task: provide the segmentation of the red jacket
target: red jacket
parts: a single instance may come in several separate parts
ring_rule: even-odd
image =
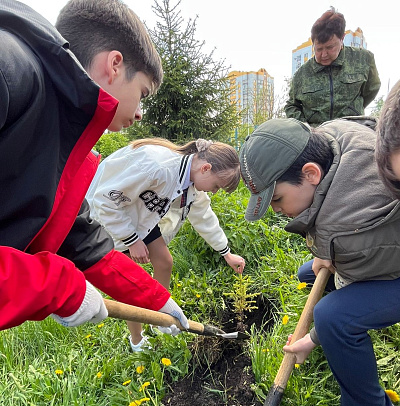
[[[85,277],[105,293],[120,301],[159,311],[169,297],[169,293],[140,267],[121,253],[114,251],[112,240],[99,224],[88,217],[89,210],[84,197],[100,160],[90,151],[114,117],[118,101],[98,87],[78,64],[68,49],[68,44],[48,22],[28,7],[12,0],[3,0],[0,4],[0,139],[0,187],[3,193],[0,210],[0,329],[13,327],[27,320],[41,320],[53,312],[63,316],[71,315],[79,308],[85,293]]]

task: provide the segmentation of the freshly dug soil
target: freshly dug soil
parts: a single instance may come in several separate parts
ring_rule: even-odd
[[[194,371],[183,379],[170,385],[170,392],[166,394],[162,402],[163,406],[222,406],[226,405],[233,406],[261,406],[262,404],[257,398],[250,386],[255,383],[251,365],[251,359],[246,350],[246,341],[197,336],[191,348],[193,356],[189,369]],[[236,323],[235,315],[229,308],[222,315],[221,323],[225,332],[242,331],[249,331],[253,323],[259,328],[268,328],[267,320],[271,320],[271,309],[266,299],[261,296],[257,300],[258,309],[246,314],[243,323]]]
[[[244,353],[237,353],[241,351],[240,345],[236,343],[228,343],[225,347],[220,359],[209,367],[197,367],[193,374],[174,384],[171,388],[171,392],[166,395],[163,400],[163,405],[180,406],[220,406],[224,405],[237,406],[257,406],[262,405],[256,398],[251,386],[254,382],[254,377],[251,370],[251,359]]]

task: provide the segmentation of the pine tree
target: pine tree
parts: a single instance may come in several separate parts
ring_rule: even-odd
[[[142,104],[144,114],[142,122],[136,124],[128,131],[133,138],[153,136],[163,137],[175,142],[185,142],[192,139],[203,138],[227,142],[232,135],[238,119],[234,107],[230,101],[230,91],[227,76],[228,72],[224,65],[224,61],[214,61],[213,51],[208,54],[203,53],[204,42],[199,41],[195,38],[197,17],[188,21],[186,27],[182,28],[184,22],[179,9],[180,1],[175,5],[171,7],[170,0],[155,0],[155,4],[152,8],[158,19],[155,30],[149,29],[151,37],[161,57],[164,71],[164,81],[156,95],[144,100]]]

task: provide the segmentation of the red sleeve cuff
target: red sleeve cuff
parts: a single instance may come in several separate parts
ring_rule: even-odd
[[[166,302],[170,298],[170,293],[157,281],[150,276],[146,271],[127,256],[118,251],[112,250],[96,264],[84,271],[85,278],[103,292],[115,299],[124,303],[153,310],[159,310]]]

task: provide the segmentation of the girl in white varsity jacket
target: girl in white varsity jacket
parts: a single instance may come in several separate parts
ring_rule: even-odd
[[[195,229],[213,249],[219,251],[229,265],[237,272],[241,273],[245,265],[243,257],[230,253],[226,236],[219,224],[218,218],[212,210],[207,192],[215,193],[221,188],[230,193],[236,189],[240,180],[239,160],[236,150],[227,144],[200,139],[178,146],[167,140],[159,138],[135,140],[128,146],[118,150],[103,160],[99,167],[86,196],[89,203],[91,216],[101,223],[114,240],[115,248],[120,251],[126,251],[136,263],[151,263],[154,270],[154,278],[168,289],[172,271],[173,260],[167,245],[176,234],[187,216]],[[131,346],[134,351],[140,351],[146,341],[139,323],[128,322]]]

